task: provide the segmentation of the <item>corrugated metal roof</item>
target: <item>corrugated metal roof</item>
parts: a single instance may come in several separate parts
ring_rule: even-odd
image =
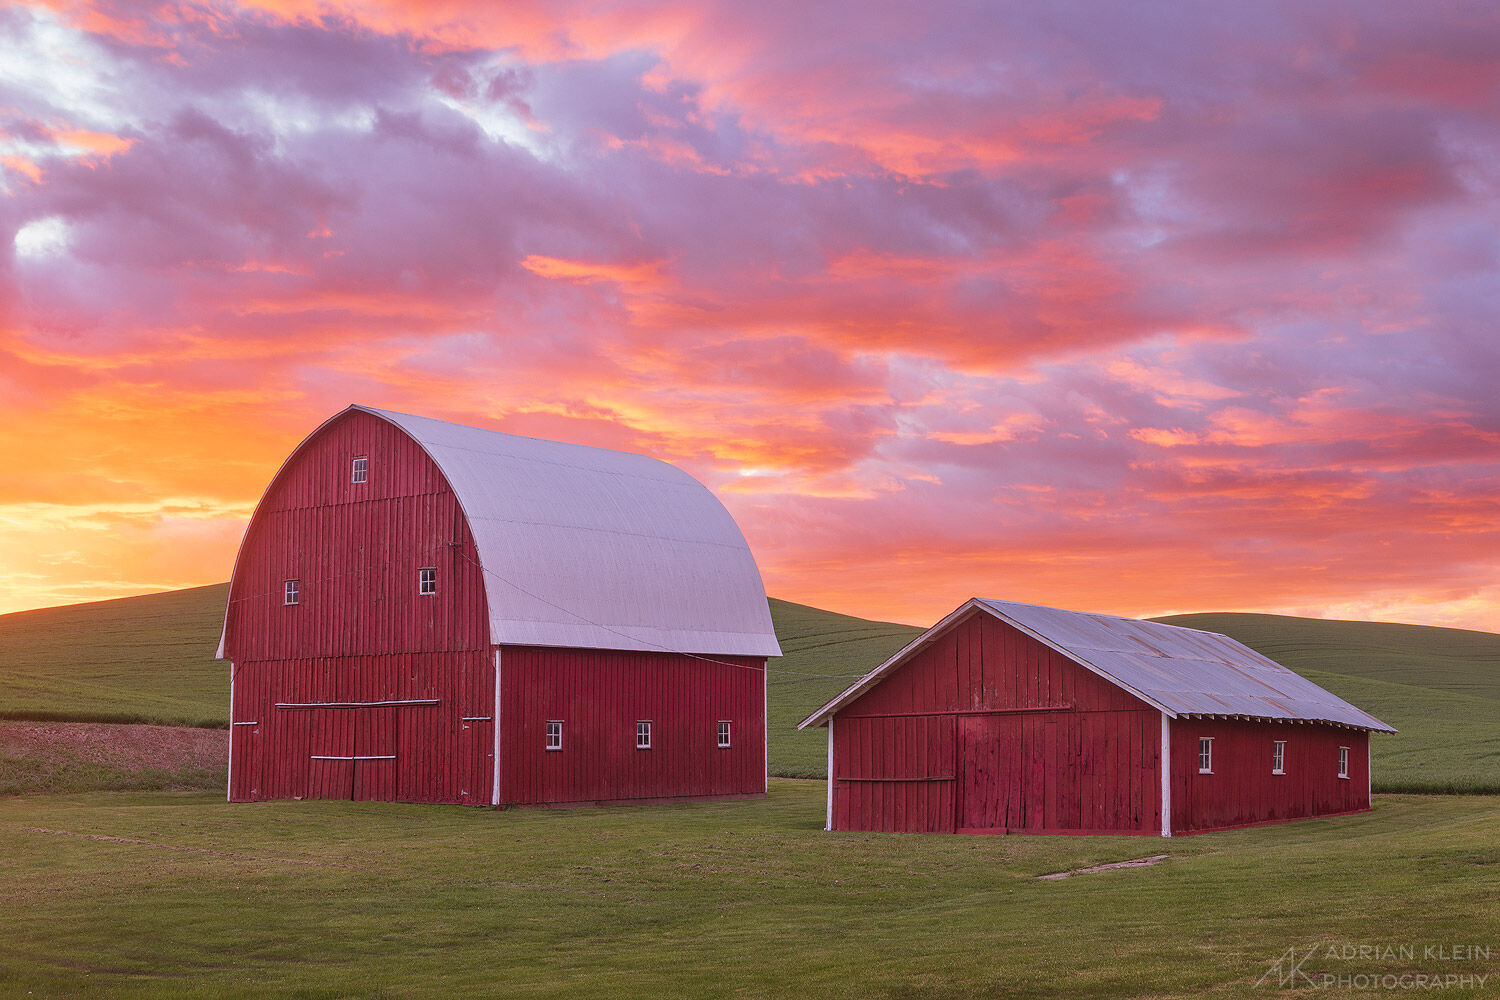
[[[414,439],[441,469],[465,511],[485,574],[493,643],[758,656],[780,656],[760,575],[745,539],[727,510],[705,486],[673,465],[641,455],[512,435],[418,416],[358,406],[354,407],[389,421]]]
[[[1175,718],[1186,715],[1243,716],[1260,719],[1318,721],[1389,732],[1396,730],[1287,668],[1224,635],[1154,622],[986,599],[972,599],[803,722],[802,727],[822,724],[838,707],[856,697],[927,641],[976,608],[1011,624]]]

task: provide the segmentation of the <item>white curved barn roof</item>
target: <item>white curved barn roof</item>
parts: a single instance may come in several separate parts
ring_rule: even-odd
[[[1173,717],[1206,716],[1326,722],[1360,729],[1395,732],[1391,727],[1298,674],[1225,635],[1161,623],[994,600],[974,598],[969,601],[802,722],[799,728],[823,724],[839,707],[853,700],[950,625],[977,609],[1011,625]]]
[[[745,539],[727,510],[705,486],[673,465],[641,455],[512,435],[408,414],[355,406],[400,428],[425,450],[448,480],[466,514],[484,572],[492,643],[756,656],[780,656],[760,575]]]

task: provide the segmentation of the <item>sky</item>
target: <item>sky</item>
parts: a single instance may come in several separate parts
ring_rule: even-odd
[[[1500,7],[1438,0],[1139,3],[567,2],[249,0],[245,3],[20,1],[0,6],[0,612],[226,581],[249,513],[283,458],[321,421],[353,401],[524,434],[647,453],[680,465],[712,488],[741,524],[773,596],[868,617],[929,624],[974,595],[1127,615],[1234,609],[1500,629]]]

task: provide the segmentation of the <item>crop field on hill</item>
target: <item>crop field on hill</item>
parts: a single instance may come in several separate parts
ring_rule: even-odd
[[[1372,813],[1181,838],[993,837],[824,833],[822,784],[782,780],[765,799],[648,807],[494,811],[456,807],[320,801],[229,806],[207,793],[101,793],[0,799],[0,852],[7,860],[0,919],[0,991],[9,996],[404,998],[470,996],[587,998],[658,997],[1227,997],[1349,995],[1323,986],[1325,976],[1469,976],[1470,990],[1453,981],[1442,995],[1491,996],[1500,978],[1500,798],[1383,796]],[[1039,875],[1163,853],[1160,864],[1046,880]],[[1281,989],[1272,968],[1290,947],[1302,959],[1295,989]],[[1344,957],[1350,948],[1413,945],[1411,956]],[[1454,958],[1456,944],[1490,949]]]
[[[222,727],[227,725],[228,667],[214,659],[229,585],[223,584],[173,592],[0,615],[0,718],[45,719]]]

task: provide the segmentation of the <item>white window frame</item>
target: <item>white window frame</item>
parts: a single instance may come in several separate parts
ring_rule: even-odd
[[[1281,740],[1273,741],[1272,775],[1283,775],[1285,772],[1285,749],[1287,741]]]
[[[1212,759],[1212,745],[1215,738],[1209,737],[1199,737],[1199,774],[1213,774]]]
[[[652,724],[651,720],[637,720],[636,725],[636,749],[643,750],[652,748]]]
[[[293,578],[284,580],[284,606],[295,606],[300,604],[300,578]]]
[[[732,744],[732,735],[731,720],[719,720],[717,724],[717,746],[720,748],[731,748]]]
[[[546,720],[546,737],[545,750],[549,752],[559,752],[563,750],[563,720]]]
[[[351,484],[364,484],[368,482],[368,456],[355,456],[351,462]]]
[[[419,568],[418,579],[418,596],[435,596],[437,591],[437,569],[433,567]]]
[[[1338,778],[1347,780],[1350,778],[1349,769],[1349,753],[1350,747],[1341,745],[1338,749],[1339,753],[1338,758]]]

